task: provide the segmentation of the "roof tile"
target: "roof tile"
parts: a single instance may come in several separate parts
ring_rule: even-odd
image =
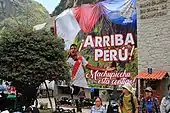
[[[153,73],[151,74],[150,74],[147,72],[142,72],[137,75],[136,78],[141,79],[149,79],[158,80],[162,80],[165,76],[167,73],[167,71],[161,71],[163,70],[159,71],[161,70],[155,70],[151,72]]]

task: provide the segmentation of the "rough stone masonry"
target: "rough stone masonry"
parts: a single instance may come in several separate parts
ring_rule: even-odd
[[[149,67],[152,67],[153,69],[162,70],[167,70],[170,76],[170,0],[137,0],[137,4],[138,22],[137,24],[138,28],[138,33],[137,37],[138,41],[138,68],[139,72],[144,71]],[[170,79],[168,82],[170,83]]]
[[[148,68],[146,67],[151,67],[155,69],[166,70],[170,73],[170,0],[137,0],[138,21],[138,25],[137,23],[138,29],[138,38],[137,36],[138,42],[138,60],[139,68],[138,66],[139,72],[144,71]]]

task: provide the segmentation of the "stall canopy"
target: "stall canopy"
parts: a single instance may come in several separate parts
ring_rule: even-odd
[[[158,70],[154,70],[150,75],[148,72],[142,72],[137,75],[136,78],[141,79],[145,79],[158,80],[162,80],[165,76],[169,76],[168,75],[167,71]]]

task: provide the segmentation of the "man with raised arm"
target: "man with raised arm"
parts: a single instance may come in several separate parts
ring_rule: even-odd
[[[70,47],[69,56],[68,60],[66,61],[71,64],[72,68],[71,77],[71,84],[73,84],[75,86],[86,88],[88,88],[87,82],[86,80],[84,71],[83,66],[87,68],[92,70],[107,71],[111,71],[115,69],[115,67],[109,68],[111,67],[105,68],[107,69],[100,68],[93,66],[89,63],[86,60],[83,56],[77,54],[77,46],[76,44],[72,44]]]

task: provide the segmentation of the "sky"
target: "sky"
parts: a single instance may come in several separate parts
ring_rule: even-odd
[[[47,10],[50,14],[54,11],[55,7],[59,4],[61,0],[34,0],[42,4]]]

